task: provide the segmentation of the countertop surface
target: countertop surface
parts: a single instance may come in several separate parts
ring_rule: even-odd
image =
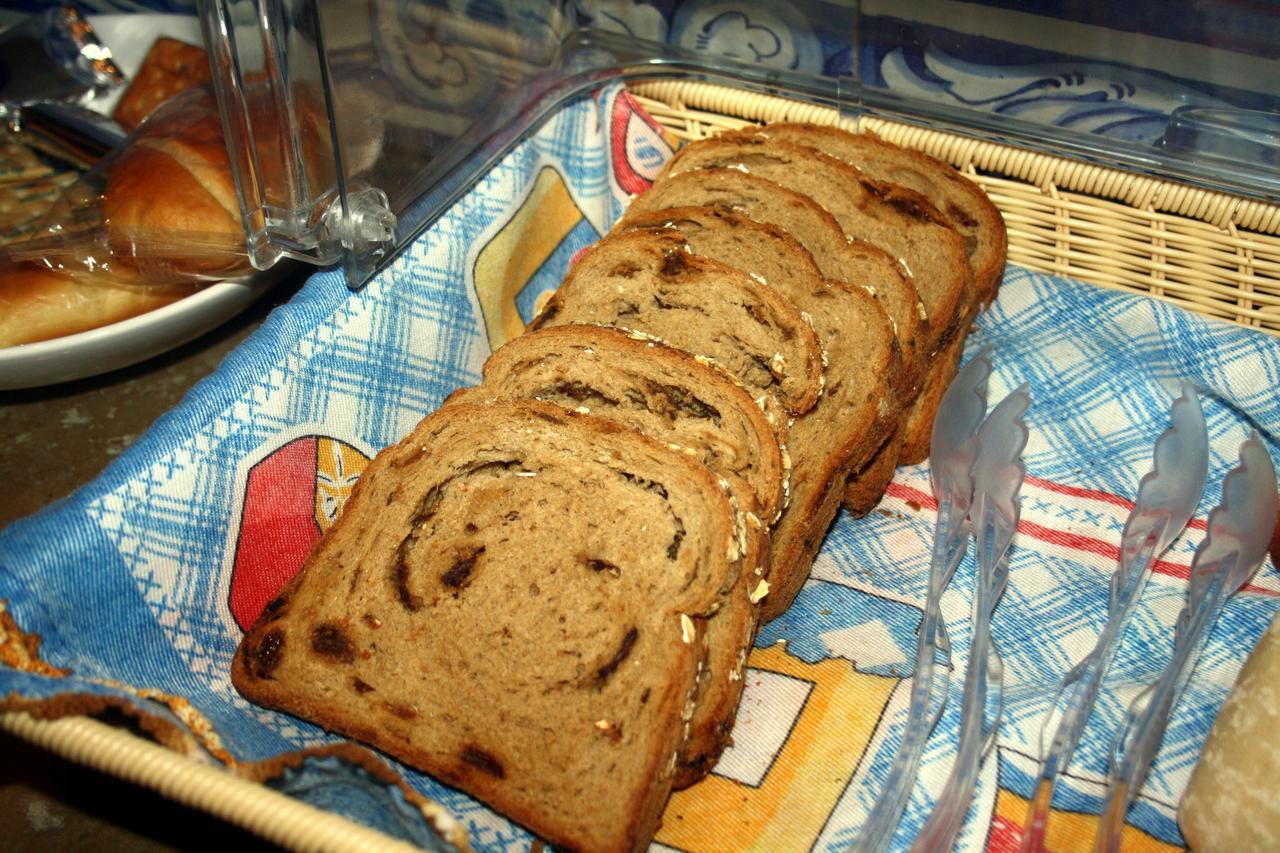
[[[0,527],[39,510],[93,479],[196,383],[215,368],[232,349],[257,328],[272,309],[290,298],[304,280],[302,272],[277,286],[243,314],[205,336],[148,362],[98,377],[37,389],[0,393],[0,475],[8,487],[0,491]],[[227,824],[171,802],[154,793],[73,764],[0,731],[0,846],[13,851],[58,850],[118,850],[153,851],[214,848],[270,849],[268,844]]]

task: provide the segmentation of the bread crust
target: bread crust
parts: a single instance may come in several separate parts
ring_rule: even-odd
[[[180,277],[234,277],[251,272],[235,188],[231,180],[230,163],[216,112],[179,125],[176,120],[149,127],[135,137],[110,170],[101,204],[101,214],[116,266],[130,266],[153,282]]]
[[[740,477],[739,497],[744,507],[770,523],[781,513],[790,469],[786,454],[787,421],[769,397],[754,399],[735,379],[712,363],[661,342],[632,335],[612,327],[572,324],[527,332],[495,351],[483,366],[484,384],[464,395],[470,401],[529,398],[540,399],[619,422],[652,436],[676,444],[722,475]],[[679,428],[686,419],[712,434],[711,424],[722,424],[731,417],[744,428],[743,437],[751,444],[732,450],[732,459],[718,459],[711,446],[699,452],[694,435],[684,439]],[[609,377],[636,383],[634,395],[608,402],[592,386],[609,370],[617,371]],[[531,384],[522,380],[553,357],[556,363],[547,368],[555,376],[541,375]]]
[[[872,458],[860,469],[852,471],[845,487],[843,505],[855,517],[863,517],[878,505],[895,473],[897,465],[902,456],[904,437],[904,428],[900,423]]]
[[[112,116],[125,130],[132,130],[165,101],[196,86],[208,84],[212,79],[208,56],[205,49],[163,36],[153,43],[137,72],[121,97]]]
[[[903,441],[899,465],[918,464],[929,457],[933,421],[942,397],[957,371],[964,352],[965,336],[960,336],[953,340],[934,362],[924,388],[909,412],[904,429]]]
[[[819,460],[812,460],[797,451],[793,459],[793,481],[800,482],[808,480],[822,484],[821,489],[793,490],[792,504],[774,529],[770,557],[771,575],[769,596],[762,602],[761,620],[770,621],[785,612],[807,579],[815,556],[839,508],[848,478],[868,462],[895,429],[900,411],[887,397],[879,399],[879,405],[860,410],[845,409],[850,422],[853,426],[840,446]],[[881,322],[869,322],[864,334],[867,345],[864,364],[870,374],[891,374],[901,357],[882,311],[867,313]],[[792,427],[792,445],[801,446],[814,439],[807,435],[804,420],[798,420]],[[850,292],[874,306],[872,298],[860,289],[851,288]]]

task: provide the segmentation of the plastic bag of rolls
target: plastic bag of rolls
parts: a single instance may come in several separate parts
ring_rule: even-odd
[[[127,319],[186,297],[208,283],[252,274],[246,250],[241,215],[216,102],[211,90],[199,88],[176,97],[155,111],[120,145],[66,190],[31,236],[6,247],[0,257],[0,348],[51,339]]]

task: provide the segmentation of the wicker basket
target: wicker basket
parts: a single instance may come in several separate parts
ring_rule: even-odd
[[[1033,269],[1152,296],[1205,315],[1280,335],[1280,206],[1103,167],[867,116],[855,130],[870,131],[887,140],[948,161],[981,185],[1004,215],[1009,235],[1008,261]],[[820,124],[846,124],[835,109],[715,85],[681,80],[632,83],[632,92],[657,121],[679,139],[697,139],[752,123],[798,121]]]
[[[903,124],[866,117],[860,128],[948,161],[976,179],[1002,211],[1009,229],[1009,261],[1032,268],[1166,299],[1197,312],[1280,335],[1280,207]],[[215,768],[200,766],[163,748],[90,719],[71,718],[50,722],[11,712],[0,716],[0,728],[73,760],[149,787],[171,798],[231,821],[288,848],[315,850],[402,849],[386,836],[270,791]],[[754,122],[790,120],[834,124],[841,120],[837,112],[828,108],[701,83],[661,81],[632,84],[632,91],[653,117],[679,139],[695,139]]]

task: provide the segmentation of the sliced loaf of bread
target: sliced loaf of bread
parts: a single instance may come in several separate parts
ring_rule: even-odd
[[[270,602],[235,654],[231,679],[243,696],[370,744],[487,802],[556,845],[584,851],[641,850],[650,842],[668,796],[694,699],[705,620],[754,567],[742,565],[751,535],[713,473],[686,455],[616,424],[537,401],[444,406],[370,463],[339,520],[315,546],[298,575]]]
[[[870,134],[855,134],[836,127],[797,123],[780,123],[742,131],[734,137],[758,136],[767,139],[796,142],[810,146],[855,166],[870,178],[907,187],[927,197],[963,237],[977,287],[983,301],[988,304],[995,298],[1004,270],[1008,244],[1006,227],[999,211],[980,187],[949,164],[923,153],[899,147]]]
[[[791,502],[774,529],[769,562],[770,593],[762,607],[768,618],[785,610],[807,578],[813,553],[810,543],[824,535],[839,502],[824,506],[825,495],[842,492],[850,472],[866,463],[895,428],[901,408],[901,356],[886,314],[864,289],[823,279],[810,254],[783,229],[712,207],[689,207],[663,210],[634,219],[637,229],[655,220],[681,233],[693,254],[733,265],[764,281],[799,307],[812,321],[826,356],[826,387],[816,406],[792,422],[790,448],[794,467]]]
[[[919,398],[923,377],[934,371],[932,358],[926,359],[928,324],[913,281],[891,255],[866,241],[848,239],[832,215],[812,199],[760,177],[737,169],[705,168],[669,176],[636,199],[617,227],[658,223],[665,211],[688,204],[703,204],[738,212],[758,221],[771,223],[784,229],[809,250],[825,278],[860,284],[874,294],[888,315],[903,354],[903,400],[907,405],[902,422],[867,465],[851,474],[845,492],[844,506],[857,515],[864,515],[879,502],[899,462],[909,429],[920,429],[911,419],[920,420],[927,407]]]
[[[803,440],[791,443],[792,458],[804,469],[792,485],[791,502],[775,527],[770,546],[768,589],[775,590],[762,600],[765,612],[782,612],[807,578],[812,554],[806,560],[806,542],[829,525],[832,517],[820,514],[817,496],[843,488],[851,468],[867,459],[882,439],[894,430],[901,405],[900,356],[889,322],[881,307],[862,289],[824,279],[809,253],[786,231],[718,207],[684,207],[639,214],[623,223],[625,228],[668,227],[680,231],[694,254],[734,266],[765,282],[789,299],[812,320],[826,355],[826,387],[816,406],[796,419],[790,430]],[[704,750],[696,769],[709,769],[729,733],[741,688],[735,669],[711,666],[712,678],[726,679],[719,684],[732,699],[715,733],[720,734],[715,750]],[[754,636],[754,613],[746,635]]]
[[[963,238],[975,286],[974,297],[967,301],[960,335],[945,345],[933,364],[934,374],[910,415],[900,440],[899,463],[917,463],[927,458],[932,416],[962,357],[964,333],[980,308],[994,300],[1004,272],[1008,241],[1004,219],[983,190],[948,164],[920,152],[905,149],[868,134],[855,134],[830,126],[782,123],[733,133],[728,138],[742,140],[789,142],[810,146],[858,168],[866,177],[906,187],[926,197]],[[880,498],[875,487],[867,488],[887,471],[882,459],[879,474],[869,474],[850,484],[845,500],[845,506],[858,515],[869,511]]]
[[[688,352],[713,359],[754,393],[773,393],[791,415],[812,409],[822,390],[823,355],[816,333],[794,304],[769,286],[732,267],[690,254],[684,237],[674,229],[644,229],[609,235],[580,258],[549,302],[530,323],[530,330],[571,323],[605,324],[649,334]]]

